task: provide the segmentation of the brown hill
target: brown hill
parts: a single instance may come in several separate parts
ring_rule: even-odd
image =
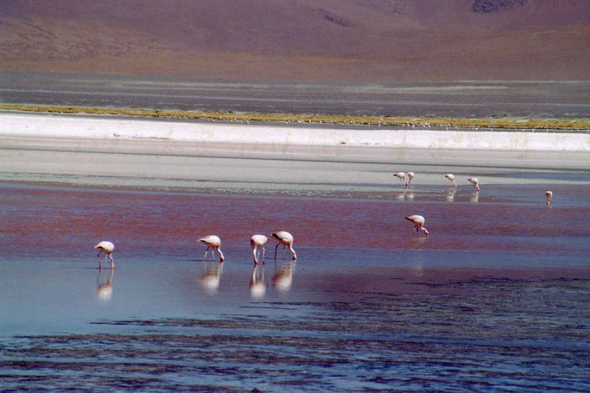
[[[309,80],[350,82],[389,81],[488,80],[589,80],[590,75],[590,2],[581,0],[252,0],[245,2],[230,0],[172,0],[164,2],[155,0],[102,0],[98,2],[71,0],[29,0],[0,2],[0,71],[25,71],[177,76],[186,77],[261,80]]]

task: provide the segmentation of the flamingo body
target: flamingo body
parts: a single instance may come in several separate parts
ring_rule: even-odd
[[[293,260],[298,259],[295,251],[293,248],[293,243],[294,237],[288,232],[284,231],[280,231],[271,234],[271,236],[277,240],[278,242],[275,248],[275,260],[277,255],[278,246],[282,244],[283,246],[283,257],[284,255],[284,251],[286,247],[290,247],[289,248],[293,255]]]
[[[204,258],[205,259],[210,248],[212,251],[213,257],[214,255],[214,251],[217,250],[220,256],[220,261],[223,262],[224,260],[224,256],[221,250],[220,249],[221,244],[221,240],[218,236],[212,235],[210,235],[197,240],[207,245],[207,249]]]
[[[480,191],[479,185],[478,184],[479,182],[477,178],[473,177],[471,178],[466,179],[473,184],[478,192]]]
[[[406,219],[413,223],[415,227],[414,228],[417,233],[419,233],[419,230],[423,230],[425,234],[427,238],[429,234],[429,233],[427,229],[423,227],[424,223],[425,223],[425,219],[423,216],[419,215],[411,215],[404,218]]]
[[[553,194],[552,191],[546,191],[545,195],[546,194],[547,204],[549,207],[551,199]]]
[[[404,172],[398,172],[393,175],[394,177],[398,177],[399,179],[405,183],[407,189],[408,185],[408,184],[406,180],[405,181],[406,175]]]
[[[99,257],[101,253],[105,252],[105,261],[106,263],[106,258],[109,257],[111,261],[111,268],[114,268],[114,261],[112,255],[111,255],[114,250],[115,247],[113,243],[109,241],[101,241],[92,248],[97,249],[98,249],[100,253],[96,256]],[[99,259],[99,270],[101,267],[101,262],[100,257]]]
[[[455,179],[455,176],[452,174],[447,174],[443,176],[453,183],[456,188],[457,186],[457,185],[454,179]]]
[[[264,260],[265,250],[264,245],[268,242],[268,238],[265,236],[260,234],[256,234],[251,237],[250,243],[252,247],[253,251],[254,263],[256,264],[258,263],[257,252],[258,249],[262,249],[262,261],[264,265]]]

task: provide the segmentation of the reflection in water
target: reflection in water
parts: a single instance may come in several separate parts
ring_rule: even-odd
[[[293,277],[293,274],[295,270],[296,262],[294,261],[285,261],[281,262],[275,262],[275,274],[273,280],[275,286],[277,290],[284,292],[288,291],[291,289]]]
[[[445,194],[445,199],[449,202],[453,202],[455,199],[455,195],[457,191],[456,187],[451,189],[447,190]]]
[[[405,190],[402,192],[396,193],[393,197],[397,200],[412,200],[414,199],[414,195],[412,191]]]
[[[266,293],[266,285],[264,282],[264,267],[260,267],[256,264],[253,269],[252,276],[250,281],[250,285],[251,297],[254,299],[260,299],[264,297]]]
[[[411,254],[411,264],[409,270],[412,274],[418,277],[423,276],[424,272],[424,255],[422,249],[426,242],[426,237],[413,237],[409,242],[412,247],[417,250],[416,252]]]
[[[98,299],[102,301],[109,301],[112,297],[113,290],[112,286],[112,282],[114,274],[114,269],[110,268],[108,278],[105,282],[101,283],[102,269],[98,269],[97,284],[95,294]]]
[[[472,193],[470,197],[470,202],[477,203],[479,199],[479,192],[477,191],[473,193]]]
[[[204,272],[200,280],[202,285],[208,292],[212,294],[216,294],[220,284],[220,279],[224,264],[223,262],[204,262]]]

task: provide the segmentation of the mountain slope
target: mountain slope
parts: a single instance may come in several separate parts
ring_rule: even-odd
[[[84,2],[72,0],[30,0],[0,2],[0,70],[11,70],[181,76],[202,78],[349,81],[389,81],[472,79],[590,79],[590,2],[579,0],[401,0],[252,0],[243,3],[230,0],[175,0],[164,2],[153,0],[103,0],[99,2]]]

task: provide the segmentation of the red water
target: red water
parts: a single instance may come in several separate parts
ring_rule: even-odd
[[[242,247],[256,233],[269,234],[274,231],[283,230],[293,233],[297,247],[464,250],[511,251],[573,255],[588,252],[588,244],[581,239],[590,237],[590,226],[584,217],[590,217],[589,206],[548,208],[543,204],[494,204],[370,201],[309,198],[291,198],[203,195],[172,193],[112,192],[87,190],[41,188],[3,188],[1,192],[1,234],[11,240],[3,245],[4,252],[18,253],[23,250],[45,250],[49,252],[85,249],[102,240],[112,240],[117,246],[117,251],[139,248],[157,249],[192,244],[200,237],[211,234],[220,236],[225,247]],[[425,226],[431,232],[426,242],[413,236],[413,225],[403,217],[419,213],[426,218]]]

